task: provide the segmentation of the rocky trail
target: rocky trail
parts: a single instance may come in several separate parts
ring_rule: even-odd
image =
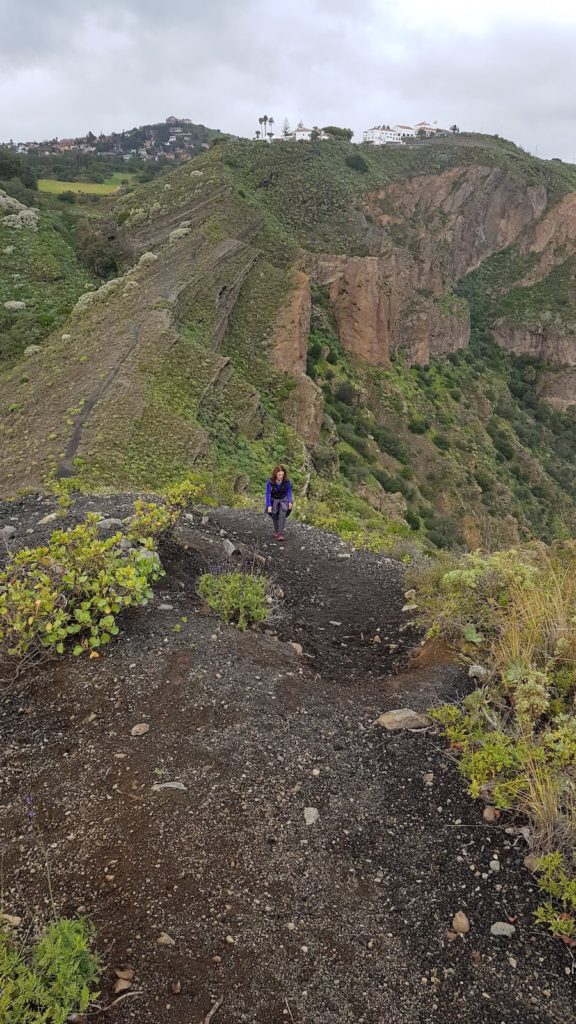
[[[267,516],[222,509],[182,519],[162,552],[166,571],[151,604],[124,617],[122,637],[98,660],[53,661],[7,687],[0,705],[1,750],[0,839],[3,851],[3,908],[29,922],[49,905],[43,849],[48,853],[55,901],[62,913],[86,912],[95,923],[106,966],[103,995],[111,1000],[115,969],[129,963],[135,972],[133,993],[105,1015],[112,1022],[211,1024],[419,1024],[439,1022],[550,1024],[574,1017],[572,956],[531,924],[537,894],[522,863],[527,849],[512,820],[489,825],[469,797],[441,738],[434,732],[388,732],[373,723],[382,712],[403,706],[420,710],[463,693],[469,682],[457,666],[432,664],[406,670],[416,635],[405,623],[402,569],[396,562],[347,548],[338,538],[289,520],[286,546],[272,544]],[[264,567],[282,593],[265,628],[242,634],[206,613],[196,593],[197,574],[226,560],[225,540],[244,558]],[[51,499],[27,499],[0,506],[0,524],[14,527],[13,545],[40,542],[55,523],[39,524],[53,507]],[[69,525],[90,509],[121,517],[130,511],[131,496],[104,496],[80,503],[57,523]],[[452,919],[461,910],[471,925],[465,935],[452,932]],[[512,938],[490,934],[495,921],[514,924]]]

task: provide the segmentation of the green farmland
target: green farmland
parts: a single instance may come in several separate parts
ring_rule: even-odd
[[[120,187],[123,181],[132,181],[134,176],[128,173],[116,172],[101,183],[74,181],[62,181],[55,179],[46,178],[38,180],[38,189],[42,192],[54,194],[60,194],[64,192],[74,192],[88,194],[98,194],[102,195],[115,193]]]

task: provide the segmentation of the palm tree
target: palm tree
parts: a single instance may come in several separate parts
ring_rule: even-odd
[[[258,141],[260,138],[261,133],[260,130],[256,130],[255,135],[256,140]]]
[[[262,116],[258,118],[258,121],[262,130],[262,126],[264,121],[264,116],[263,118]]]
[[[270,134],[269,132],[269,137],[273,137],[273,132],[272,127],[274,123],[274,119],[275,118],[271,117],[269,119],[269,126],[271,130]]]

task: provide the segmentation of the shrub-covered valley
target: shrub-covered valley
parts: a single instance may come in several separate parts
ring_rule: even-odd
[[[110,195],[64,198],[28,187],[25,162],[0,187],[0,530],[0,656],[5,744],[0,822],[3,886],[0,935],[0,1019],[8,1024],[84,1022],[103,1010],[140,1024],[290,1020],[303,1022],[456,1020],[537,1024],[568,1019],[574,1009],[572,951],[576,945],[576,430],[576,167],[534,158],[499,137],[464,135],[401,148],[360,146],[334,140],[305,143],[222,141],[177,169]],[[276,462],[287,464],[296,500],[284,547],[273,543],[263,508],[264,483]]]
[[[309,519],[349,535],[358,530],[380,547],[400,537],[443,547],[506,544],[529,534],[549,541],[574,525],[574,442],[571,389],[574,356],[573,169],[563,164],[535,160],[505,141],[479,138],[483,145],[431,145],[405,152],[336,143],[264,146],[241,142],[219,145],[185,167],[118,198],[63,212],[63,203],[42,195],[37,227],[1,227],[2,293],[1,350],[4,370],[0,387],[4,438],[0,469],[4,494],[16,493],[64,471],[85,486],[161,487],[182,477],[192,467],[206,466],[223,490],[259,495],[270,458],[284,458],[300,486],[306,482]]]

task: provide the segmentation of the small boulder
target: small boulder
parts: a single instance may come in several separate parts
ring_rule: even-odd
[[[532,851],[525,856],[523,862],[524,866],[531,872],[536,872],[540,858],[536,853]]]
[[[162,932],[157,939],[157,944],[165,946],[175,946],[176,944],[175,940],[171,936],[165,932]]]
[[[121,519],[111,517],[102,519],[95,525],[100,534],[113,534],[123,530],[123,524]]]
[[[310,826],[314,824],[318,821],[319,817],[319,812],[317,808],[313,807],[306,807],[304,810],[304,817],[306,825]]]
[[[24,350],[24,354],[26,357],[34,355],[41,351],[41,346],[33,344],[28,346]]]
[[[500,812],[497,808],[492,805],[487,805],[483,811],[483,819],[488,822],[492,823],[498,820],[500,816]]]
[[[498,921],[491,926],[490,931],[491,935],[498,937],[503,937],[512,938],[516,932],[516,927],[508,922]]]
[[[41,519],[39,520],[38,524],[39,526],[46,525],[55,521],[58,517],[58,512],[53,512],[46,515]]]
[[[303,648],[302,647],[299,643],[294,641],[290,641],[289,644],[298,656],[302,656],[303,652]]]
[[[222,542],[225,553],[227,557],[232,557],[236,551],[236,547],[228,538],[224,538]]]
[[[6,541],[13,540],[16,536],[16,530],[14,526],[10,525],[7,525],[2,528],[1,533],[2,538]]]
[[[140,723],[131,728],[131,736],[135,737],[139,737],[145,735],[149,731],[150,727],[149,723]]]
[[[374,724],[379,725],[390,731],[421,729],[427,728],[432,725],[432,721],[427,715],[416,712],[411,709],[404,708],[390,711],[381,715]]]
[[[485,667],[479,664],[474,664],[470,665],[468,672],[468,676],[472,679],[482,680],[486,679],[490,675],[489,670]]]
[[[467,934],[470,930],[470,922],[466,914],[462,911],[458,911],[454,916],[452,922],[452,930],[458,934]]]

